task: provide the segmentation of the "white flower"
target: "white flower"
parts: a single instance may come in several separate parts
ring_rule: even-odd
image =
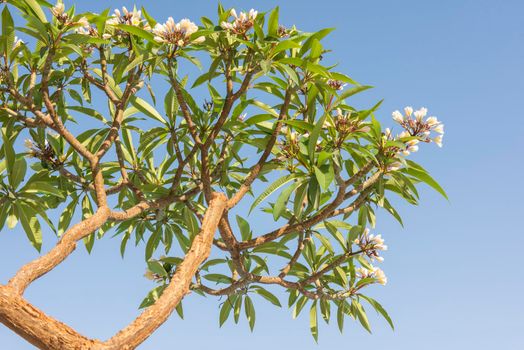
[[[382,285],[386,285],[387,283],[387,278],[385,274],[381,269],[377,267],[373,267],[373,271],[372,272],[373,276],[377,281],[378,283]]]
[[[24,44],[24,42],[16,36],[15,35],[14,42],[14,46],[12,47],[17,48],[19,46]]]
[[[444,126],[443,124],[439,124],[433,128],[434,131],[440,134],[444,134]]]
[[[90,25],[86,17],[84,16],[80,18],[77,22],[77,24],[81,25],[83,27],[88,27]]]
[[[81,26],[76,28],[75,27],[75,32],[79,34],[88,35],[90,35],[95,32],[92,30],[88,21],[86,17],[82,17],[75,23]]]
[[[32,140],[28,139],[25,139],[24,142],[25,147],[29,149],[33,149],[34,148],[34,144]]]
[[[257,16],[258,12],[253,9],[251,9],[248,13],[242,12],[238,15],[235,9],[231,9],[230,16],[234,17],[233,23],[231,23],[224,21],[220,24],[223,29],[230,31],[236,34],[242,34],[248,31],[252,27]]]
[[[417,152],[419,148],[419,146],[413,145],[415,146],[410,146],[406,149],[410,152],[413,153],[413,152]]]
[[[141,15],[141,11],[136,9],[136,6],[132,11],[128,11],[127,7],[122,7],[122,12],[115,8],[113,17],[109,19],[106,23],[110,25],[124,24],[129,25],[140,27],[146,30],[150,30],[149,24],[145,23]]]
[[[417,145],[420,141],[417,139],[413,139],[411,140],[406,142],[406,143],[408,146],[412,146]]]
[[[362,267],[355,269],[357,275],[362,279],[367,278],[371,278],[375,279],[378,284],[385,285],[387,282],[387,278],[385,274],[380,268],[372,266],[371,265],[369,269]]]
[[[155,36],[154,40],[161,43],[175,44],[179,46],[184,46],[190,43],[190,36],[198,30],[198,26],[197,26],[192,22],[188,19],[182,19],[180,22],[176,23],[172,17],[169,17],[167,21],[163,24],[157,23],[152,31]],[[192,41],[195,43],[203,42],[204,37],[200,37]]]
[[[408,117],[412,115],[413,111],[413,108],[410,106],[406,106],[404,109],[404,111],[406,115],[407,117],[408,115]]]
[[[294,131],[293,130],[290,134],[290,139],[292,142],[296,140],[296,132]]]
[[[387,245],[384,244],[384,241],[381,235],[380,234],[375,236],[372,233],[369,237],[369,241],[374,245],[374,249],[386,251],[387,249]]]
[[[222,23],[221,21],[221,27],[224,29],[232,31],[234,30],[234,28],[233,24],[232,24],[228,22],[223,21]]]
[[[438,147],[442,147],[442,137],[443,139],[442,135],[440,135],[436,136],[433,140],[437,145]]]
[[[395,171],[399,170],[402,166],[402,163],[398,162],[391,163],[393,164],[388,165],[387,170],[388,172]]]
[[[64,4],[62,2],[58,2],[55,6],[51,8],[51,13],[57,18],[61,17],[64,14],[65,8]]]
[[[367,278],[369,276],[370,272],[369,270],[363,267],[360,267],[355,269],[356,274],[361,278]]]
[[[407,131],[403,131],[397,136],[400,138],[410,137],[412,135]]]
[[[401,123],[404,121],[404,117],[400,111],[397,110],[393,112],[392,115],[393,118],[396,122]]]
[[[431,116],[427,118],[426,123],[430,127],[435,125],[439,123],[438,119],[436,117],[432,116]]]
[[[345,83],[342,81],[337,80],[333,79],[328,79],[327,84],[332,88],[336,90],[343,90],[346,85],[347,87],[347,83]]]
[[[421,121],[427,114],[427,108],[426,108],[423,107],[418,110],[414,112],[415,118],[418,120],[416,121]]]

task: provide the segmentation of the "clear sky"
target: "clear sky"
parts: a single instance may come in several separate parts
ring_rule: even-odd
[[[419,207],[402,205],[399,209],[404,218],[405,229],[385,215],[379,215],[378,229],[385,237],[389,247],[383,267],[390,280],[385,287],[375,286],[371,292],[387,308],[395,322],[396,330],[392,331],[370,310],[373,334],[369,335],[358,325],[347,320],[345,333],[340,335],[334,319],[330,326],[321,325],[318,346],[309,334],[307,314],[293,321],[290,309],[277,309],[261,300],[257,305],[257,322],[254,332],[250,333],[246,322],[218,327],[218,300],[191,295],[184,302],[186,318],[183,322],[175,315],[139,348],[144,350],[175,349],[294,349],[313,350],[370,348],[407,350],[460,349],[524,350],[524,270],[522,260],[524,205],[524,121],[524,2],[520,0],[490,1],[473,0],[425,1],[367,1],[339,0],[245,1],[223,1],[225,6],[264,11],[280,4],[281,22],[308,31],[329,27],[338,28],[326,40],[326,46],[334,50],[329,59],[340,62],[340,69],[361,83],[376,86],[357,101],[357,107],[366,107],[378,99],[386,98],[377,117],[389,124],[391,111],[408,105],[425,106],[447,125],[443,148],[424,147],[416,157],[442,184],[450,198],[449,203],[430,190],[423,189]],[[107,237],[97,243],[90,257],[82,246],[68,260],[29,288],[26,295],[34,304],[88,336],[106,339],[133,319],[138,312],[136,307],[152,285],[142,277],[144,270],[143,251],[130,249],[123,261],[118,251],[119,240]],[[19,267],[37,256],[20,229],[5,230],[0,233],[0,283],[4,283]],[[217,2],[207,0],[175,1],[136,1],[137,6],[145,5],[158,20],[188,17],[196,22],[201,15],[215,18]],[[0,350],[24,350],[33,348],[5,328],[0,326]],[[99,12],[108,6],[134,6],[121,1],[77,1],[78,9]],[[47,234],[44,251],[54,243],[53,237]],[[257,222],[251,226],[263,228],[263,223]]]

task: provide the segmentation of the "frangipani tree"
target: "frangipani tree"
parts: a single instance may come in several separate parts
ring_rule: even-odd
[[[434,142],[441,147],[443,126],[435,117],[426,117],[426,108],[392,113],[401,133],[383,130],[374,116],[380,104],[361,111],[348,104],[351,96],[368,88],[321,62],[326,52],[321,42],[331,29],[308,33],[278,25],[278,8],[269,13],[241,12],[219,8],[217,21],[202,17],[200,27],[187,19],[158,23],[144,10],[76,14],[73,7],[32,0],[11,0],[3,7],[0,49],[0,115],[2,139],[0,170],[0,228],[22,227],[34,248],[41,249],[42,230],[53,230],[58,238],[55,247],[23,266],[6,285],[0,285],[0,321],[40,349],[135,349],[176,310],[182,315],[181,299],[189,293],[223,297],[219,318],[221,325],[231,315],[237,323],[243,308],[251,329],[255,324],[255,294],[280,307],[280,300],[267,288],[285,291],[295,316],[308,307],[312,334],[317,339],[317,313],[328,321],[333,310],[341,330],[348,315],[370,330],[364,304],[368,304],[393,324],[380,303],[365,294],[368,287],[388,281],[383,271],[375,265],[383,260],[380,254],[386,247],[381,235],[370,234],[368,227],[374,228],[376,208],[382,208],[401,221],[389,198],[392,193],[415,205],[418,199],[417,184],[421,181],[446,194],[422,167],[406,157],[423,143]],[[122,255],[129,241],[144,246],[149,278],[159,284],[144,298],[141,315],[107,341],[89,338],[38,310],[22,297],[28,285],[65,261],[82,240],[90,252],[96,240],[109,233],[120,237]],[[250,225],[251,215],[262,215],[272,223],[255,229]],[[25,20],[18,28],[12,16]]]

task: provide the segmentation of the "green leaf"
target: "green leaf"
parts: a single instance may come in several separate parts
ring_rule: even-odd
[[[15,189],[18,188],[18,187],[23,180],[25,176],[27,169],[27,165],[26,161],[24,157],[17,157],[17,159],[15,160],[11,175],[9,178],[10,185]]]
[[[23,0],[23,2],[27,5],[30,10],[41,22],[46,23],[47,23],[47,20],[45,14],[42,9],[41,7],[36,0]]]
[[[134,96],[130,98],[130,100],[131,104],[141,112],[145,114],[147,116],[155,120],[156,120],[165,125],[168,125],[166,121],[165,120],[156,109],[143,99]]]
[[[338,105],[347,98],[358,93],[366,90],[372,88],[372,86],[355,86],[342,92],[337,98],[333,106],[337,106]]]
[[[384,317],[384,318],[388,323],[392,329],[393,331],[394,329],[394,325],[391,318],[390,317],[387,312],[378,301],[370,297],[361,294],[358,296],[366,300],[378,313]]]
[[[310,330],[312,335],[315,340],[315,342],[318,342],[318,329],[317,308],[317,301],[315,300],[316,301],[311,304],[309,319],[310,317]]]
[[[426,170],[416,163],[407,159],[406,161],[409,166],[410,167],[401,169],[404,172],[420,180],[428,185],[434,189],[441,194],[444,198],[449,199],[446,193],[442,187],[428,174]]]
[[[225,322],[228,318],[232,309],[232,302],[233,302],[231,297],[227,297],[229,298],[224,302],[220,311],[219,318],[219,326],[221,327]]]
[[[268,35],[271,36],[276,37],[277,35],[279,24],[278,25],[279,15],[279,8],[277,5],[270,14],[268,22]]]
[[[353,307],[356,312],[357,317],[364,328],[371,334],[371,330],[369,322],[366,314],[364,309],[360,303],[356,300],[352,300],[352,305]]]
[[[386,209],[403,227],[403,221],[401,217],[394,207],[391,204],[388,199],[384,197],[384,209]]]
[[[14,166],[15,160],[15,154],[12,142],[6,133],[6,129],[2,127],[3,147],[5,162],[6,169],[8,173],[9,181],[11,184],[11,178]]]
[[[293,192],[302,182],[301,181],[297,181],[282,191],[274,205],[273,210],[273,217],[275,221],[280,217],[285,209],[286,209],[286,205],[289,199],[289,198]]]
[[[300,44],[292,40],[283,40],[285,41],[281,41],[272,49],[273,55],[275,55],[282,51],[294,48],[300,48]]]
[[[9,56],[13,47],[15,35],[15,32],[13,19],[9,11],[8,6],[5,6],[2,12],[2,46],[3,52],[5,52],[7,57]]]
[[[71,221],[74,214],[75,209],[78,204],[79,198],[78,196],[74,196],[73,199],[67,206],[60,217],[58,227],[58,236],[60,236],[66,231],[69,226]]]
[[[276,306],[281,307],[281,304],[278,298],[274,295],[262,287],[258,286],[254,286],[252,289],[253,292],[258,294]]]
[[[313,131],[310,136],[309,138],[308,145],[308,154],[312,163],[314,162],[315,156],[317,153],[316,151],[317,141],[319,138],[322,128],[327,116],[327,113],[324,113],[322,117],[318,120],[314,127]]]
[[[316,178],[319,184],[323,191],[327,191],[334,179],[334,171],[332,167],[328,165],[323,165],[325,166],[321,166],[322,170],[319,168],[315,166],[314,169]]]
[[[155,42],[153,33],[150,32],[136,26],[129,25],[123,24],[117,24],[115,27],[123,30],[129,33],[137,36],[143,39],[147,40],[151,42]]]
[[[140,309],[145,308],[154,304],[160,297],[167,286],[168,285],[161,285],[151,290],[141,303],[139,307]]]
[[[151,260],[147,262],[148,268],[150,271],[158,275],[163,277],[167,277],[168,273],[167,272],[159,261],[155,260]]]
[[[306,304],[308,300],[305,296],[301,296],[296,303],[294,308],[293,311],[292,317],[295,319],[297,318],[303,308]]]
[[[21,203],[16,204],[18,216],[26,234],[31,243],[36,250],[40,252],[42,243],[42,236],[41,227],[36,215],[34,215],[32,208]]]
[[[321,44],[319,40],[317,39],[313,39],[311,43],[311,48],[310,55],[311,59],[315,60],[315,59],[319,58],[321,54],[323,49]]]
[[[330,301],[325,299],[320,299],[319,304],[320,302],[320,306],[321,314],[323,318],[326,323],[329,323],[330,317]]]
[[[255,323],[256,317],[256,315],[254,307],[251,298],[247,295],[244,300],[245,310],[245,314],[249,324],[251,332],[252,331],[253,331]]]
[[[250,212],[262,202],[269,196],[281,187],[288,183],[288,182],[292,181],[302,175],[300,174],[291,174],[280,178],[274,182],[261,193],[255,200],[251,206],[249,212]]]
[[[179,317],[182,319],[184,318],[183,308],[182,304],[183,305],[181,301],[180,301],[178,305],[177,305],[175,309]]]
[[[13,229],[17,225],[18,221],[18,217],[14,206],[11,206],[9,213],[7,217],[7,226],[9,229]]]
[[[48,182],[40,181],[35,181],[29,183],[21,189],[21,192],[29,193],[46,194],[58,197],[64,200],[64,196],[62,192],[49,183]]]
[[[237,224],[238,224],[241,234],[242,240],[249,240],[251,237],[251,231],[249,223],[244,219],[238,215],[236,215]]]
[[[322,245],[332,254],[334,254],[335,253],[333,248],[328,238],[320,234],[315,232],[314,234],[317,239],[319,239]]]
[[[337,315],[337,324],[339,329],[342,334],[343,331],[345,315],[344,309],[345,305],[344,302],[340,302],[339,306],[338,304]]]
[[[238,297],[235,302],[234,307],[234,319],[235,323],[238,323],[240,315],[242,304],[243,298],[239,297]]]

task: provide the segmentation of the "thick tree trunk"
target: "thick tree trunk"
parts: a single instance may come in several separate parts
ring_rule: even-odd
[[[89,339],[68,326],[50,317],[29,303],[15,292],[11,287],[0,286],[0,322],[5,325],[39,349],[68,350],[78,350],[91,349],[98,341]]]
[[[148,308],[129,325],[106,342],[88,338],[80,334],[70,327],[49,316],[26,301],[21,295],[20,290],[24,290],[27,284],[10,286],[0,286],[0,322],[5,325],[39,349],[52,350],[129,350],[134,349],[150,336],[158,327],[166,321],[183,297],[188,293],[191,281],[201,263],[206,260],[210,253],[214,235],[221,217],[226,207],[227,198],[222,194],[214,193],[204,217],[201,230],[194,240],[182,263],[178,266],[172,278],[170,283],[156,303]]]

